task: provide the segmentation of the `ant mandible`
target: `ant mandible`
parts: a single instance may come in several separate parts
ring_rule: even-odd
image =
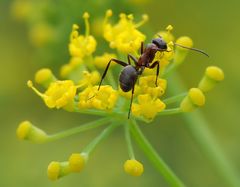
[[[151,43],[147,44],[146,48],[144,50],[143,42],[141,42],[141,54],[138,60],[137,58],[136,58],[130,54],[127,55],[128,63],[126,63],[120,60],[113,58],[109,61],[101,78],[98,88],[99,91],[102,83],[102,82],[106,75],[108,70],[111,63],[112,62],[114,62],[124,67],[120,73],[119,79],[120,87],[122,91],[127,92],[131,90],[132,90],[132,92],[129,110],[128,115],[128,120],[130,117],[131,109],[133,100],[134,90],[135,85],[138,78],[143,72],[145,68],[154,69],[157,65],[156,76],[155,84],[157,88],[157,83],[160,67],[160,63],[159,61],[155,61],[153,62],[156,52],[160,51],[161,52],[171,52],[167,50],[167,44],[161,36],[157,38],[153,39]],[[203,51],[200,50],[195,48],[191,48],[174,43],[174,45],[191,50],[193,50],[201,53],[207,56],[209,55]],[[134,63],[134,65],[131,65],[131,59]]]

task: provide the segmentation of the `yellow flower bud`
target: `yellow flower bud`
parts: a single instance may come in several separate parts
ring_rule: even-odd
[[[194,110],[196,108],[204,105],[205,103],[205,97],[202,91],[198,88],[191,88],[188,93],[188,94],[183,100],[180,105],[181,110],[184,112],[190,112]]]
[[[184,60],[185,59],[188,52],[188,50],[178,46],[176,46],[176,48],[174,58],[174,63],[177,65],[181,64]],[[186,36],[181,36],[183,37],[178,38],[176,42],[176,44],[179,44],[183,46],[191,48],[193,46],[193,42],[191,38]]]
[[[53,161],[48,165],[47,172],[48,178],[53,181],[55,181],[60,178],[64,176],[69,174],[70,172],[68,162],[59,162]]]
[[[35,82],[41,85],[45,88],[47,88],[50,84],[52,82],[56,81],[56,79],[51,70],[47,68],[43,68],[43,69],[38,70],[35,75]]]
[[[86,163],[87,159],[87,155],[83,154],[83,153],[81,154],[77,153],[73,153],[69,158],[69,167],[71,172],[80,172],[84,167]]]
[[[34,126],[31,122],[27,121],[24,121],[19,124],[19,125],[16,132],[18,138],[22,140],[28,140],[35,143],[43,143],[47,140],[48,136],[44,131]]]
[[[127,160],[124,164],[124,169],[127,174],[134,176],[141,176],[144,170],[144,168],[142,164],[138,161],[134,159],[130,160]]]
[[[224,79],[224,72],[218,67],[214,66],[210,66],[206,68],[205,74],[201,80],[198,86],[198,88],[202,90],[203,92],[207,92],[214,88],[216,84]]]

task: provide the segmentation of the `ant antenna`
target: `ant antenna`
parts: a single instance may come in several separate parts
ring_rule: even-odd
[[[186,49],[195,51],[205,55],[205,56],[209,57],[209,55],[205,52],[199,49],[187,47],[176,43],[173,44],[175,45]]]

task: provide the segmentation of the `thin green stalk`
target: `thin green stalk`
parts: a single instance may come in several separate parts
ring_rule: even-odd
[[[183,93],[182,93],[178,95],[164,99],[163,101],[166,105],[169,104],[170,104],[181,101],[187,94],[187,92]]]
[[[87,123],[83,125],[64,131],[51,135],[49,137],[47,140],[47,142],[49,142],[64,138],[81,132],[93,129],[94,128],[104,125],[110,121],[110,118],[101,118],[103,119],[96,120],[92,122]]]
[[[102,131],[100,135],[99,135],[90,143],[83,149],[83,152],[87,154],[87,155],[91,153],[99,143],[103,141],[118,125],[119,124],[115,123],[110,125]]]
[[[172,109],[166,109],[158,113],[158,115],[167,115],[178,114],[182,113],[182,110],[179,108],[174,108]]]
[[[131,131],[136,141],[144,152],[148,158],[156,168],[159,172],[171,186],[172,187],[185,187],[185,185],[183,183],[173,172],[162,159],[155,150],[152,146],[148,141],[137,125],[135,121],[132,120],[130,121],[131,125]]]
[[[126,144],[127,142],[128,151],[130,159],[135,159],[135,157],[132,145],[130,133],[130,127],[129,129],[130,125],[129,123],[126,123],[124,127],[125,134]]]
[[[86,114],[100,116],[107,116],[110,114],[108,112],[100,110],[90,109],[82,109],[84,110],[76,108],[74,111],[75,112],[83,114]]]
[[[210,161],[224,181],[228,187],[239,187],[240,185],[240,180],[238,175],[237,177],[236,171],[226,158],[223,153],[221,149],[216,141],[214,137],[211,133],[208,127],[209,125],[202,115],[201,114],[201,113],[196,111],[196,112],[189,114],[183,114],[183,118],[186,120],[188,129],[191,133],[196,142],[197,142],[202,150],[202,151]],[[170,91],[173,93],[178,93],[183,91],[184,87],[182,83],[180,78],[176,75],[173,74],[171,77],[171,82],[173,82],[176,84],[169,84]]]

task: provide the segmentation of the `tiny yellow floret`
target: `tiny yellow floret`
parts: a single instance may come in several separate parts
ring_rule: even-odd
[[[198,88],[191,88],[188,93],[188,94],[182,101],[180,105],[181,110],[184,112],[190,112],[194,110],[195,108],[203,106],[205,103],[205,96],[202,91]]]
[[[222,81],[224,78],[224,74],[222,70],[223,69],[218,68],[220,67],[213,66],[209,66],[211,67],[207,67],[206,71],[206,75],[210,78],[216,81]]]
[[[17,129],[17,137],[20,139],[26,139],[31,129],[32,124],[28,121],[24,121],[20,123]]]
[[[152,120],[157,114],[158,113],[165,109],[166,105],[161,100],[157,98],[153,98],[148,94],[144,94],[142,95],[138,95],[138,105],[137,103],[133,103],[132,106],[132,111],[133,115],[139,117],[143,117],[147,119],[148,120]]]
[[[22,140],[28,140],[34,143],[43,143],[47,140],[48,136],[44,131],[35,126],[29,121],[24,121],[19,124],[19,125],[16,132],[17,137]]]
[[[183,37],[179,37],[176,42],[176,43],[184,46],[192,48],[191,47],[193,46],[193,42],[191,38],[187,36],[181,36]],[[182,48],[181,48],[183,50],[187,50]]]
[[[224,78],[224,72],[219,67],[213,66],[211,66],[206,68],[205,74],[199,83],[198,88],[202,90],[203,92],[207,92],[211,90],[215,87],[217,83],[221,82]]]
[[[52,161],[48,166],[47,170],[48,178],[53,181],[55,181],[59,178],[61,169],[60,163],[55,161]]]
[[[76,153],[72,154],[69,158],[69,167],[71,172],[79,172],[83,169],[86,162],[86,161],[85,157],[78,153]]]
[[[205,97],[201,90],[197,88],[191,88],[189,92],[189,96],[193,103],[194,104],[198,106],[203,106],[205,103]]]
[[[35,75],[35,82],[47,88],[50,84],[51,82],[56,81],[56,79],[51,70],[47,68],[43,68],[43,69],[38,70]]]
[[[127,174],[134,176],[141,176],[144,171],[144,168],[142,164],[138,161],[134,159],[130,160],[127,160],[124,164],[124,169]]]

